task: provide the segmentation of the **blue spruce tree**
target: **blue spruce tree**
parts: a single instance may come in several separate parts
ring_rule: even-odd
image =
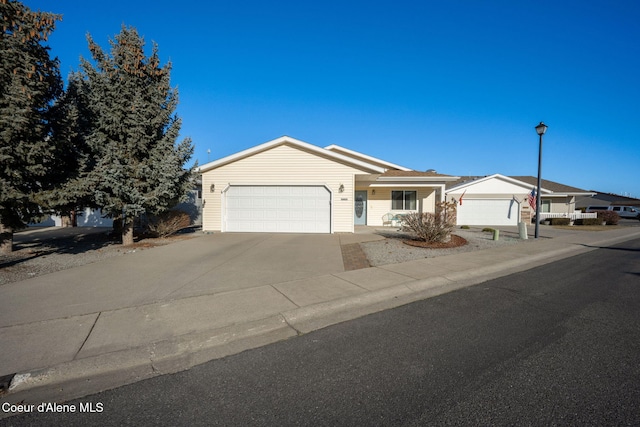
[[[11,0],[0,0],[0,21],[2,28],[0,35],[0,252],[7,253],[12,251],[13,231],[22,227],[43,213],[37,202],[38,197],[55,179],[56,170],[55,165],[56,148],[50,141],[52,130],[52,105],[62,93],[62,80],[60,76],[58,60],[50,58],[49,49],[45,43],[49,34],[54,30],[56,21],[62,17],[49,13],[32,11],[20,2]]]
[[[153,45],[150,57],[145,57],[143,40],[134,28],[123,26],[120,33],[110,42],[111,52],[106,54],[88,35],[89,48],[94,62],[81,60],[81,75],[83,91],[87,97],[91,123],[86,142],[93,152],[95,164],[84,180],[91,186],[96,205],[101,207],[103,213],[114,219],[114,224],[121,226],[123,245],[132,244],[134,220],[144,214],[156,215],[165,211],[184,199],[191,184],[193,168],[185,169],[185,165],[193,155],[193,147],[189,138],[177,143],[181,122],[175,113],[178,101],[177,90],[170,86],[170,64],[160,66],[157,44]]]

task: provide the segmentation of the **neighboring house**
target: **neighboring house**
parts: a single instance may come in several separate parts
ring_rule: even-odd
[[[276,139],[206,164],[199,168],[202,177],[203,199],[203,230],[229,232],[293,232],[318,233],[354,232],[355,225],[382,226],[385,216],[411,212],[434,212],[436,202],[444,201],[446,184],[459,178],[432,172],[420,172],[334,145],[323,148],[286,136]]]
[[[187,194],[187,199],[173,208],[184,211],[189,215],[192,225],[202,225],[202,209],[201,184],[198,179],[193,185],[193,189],[189,190]],[[88,227],[113,228],[113,219],[104,217],[100,209],[85,208],[77,213],[76,221],[78,227]],[[30,227],[48,227],[53,226],[60,227],[69,225],[63,223],[63,218],[58,215],[47,215],[41,222],[27,224]]]
[[[591,206],[601,206],[618,205],[635,206],[640,207],[640,199],[639,199],[610,193],[594,192],[594,196],[582,196],[576,198],[576,209],[582,209]]]
[[[202,225],[202,188],[201,183],[198,179],[195,184],[196,188],[188,191],[186,200],[177,205],[172,209],[180,210],[185,212],[189,215],[192,225]]]
[[[84,208],[81,212],[79,210],[76,218],[77,226],[82,227],[100,227],[111,228],[113,225],[113,219],[103,217],[100,209]],[[37,223],[31,223],[27,225],[30,227],[46,227],[55,226],[59,227],[63,226],[63,220],[61,216],[57,215],[49,215],[44,219]]]
[[[463,178],[447,186],[446,195],[448,201],[457,201],[457,225],[517,225],[520,221],[530,223],[535,211],[529,206],[527,197],[537,185],[537,178],[530,176],[506,176],[498,174],[488,176]],[[541,187],[541,211],[552,213],[573,213],[576,208],[575,201],[577,196],[589,196],[594,193],[588,191],[547,180],[542,180]]]

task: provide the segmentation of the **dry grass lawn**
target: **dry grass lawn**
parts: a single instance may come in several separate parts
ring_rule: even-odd
[[[611,230],[619,227],[618,225],[612,226],[614,225],[610,225],[604,226],[600,225],[588,226],[579,225],[575,226],[552,226],[553,228],[558,229],[563,229],[575,231],[600,231]]]

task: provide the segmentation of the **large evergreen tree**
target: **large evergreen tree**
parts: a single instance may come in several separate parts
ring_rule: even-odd
[[[150,57],[146,57],[144,51],[144,41],[133,27],[124,27],[111,43],[111,53],[106,53],[88,36],[89,48],[94,62],[81,59],[81,75],[88,98],[92,126],[86,141],[96,154],[96,164],[87,178],[93,188],[95,200],[106,214],[122,225],[123,244],[133,244],[133,220],[143,214],[158,214],[170,208],[186,196],[193,168],[185,170],[184,166],[192,156],[193,146],[188,138],[176,145],[181,123],[175,113],[178,101],[177,90],[170,87],[170,64],[160,66],[158,47],[154,43]]]
[[[50,182],[49,189],[43,192],[38,200],[42,206],[46,206],[48,211],[62,216],[63,220],[69,219],[67,226],[76,226],[76,211],[88,207],[97,208],[93,193],[95,187],[91,173],[97,162],[97,153],[88,145],[88,137],[91,131],[92,115],[90,110],[86,85],[79,73],[71,73],[68,79],[67,89],[54,106],[52,114],[52,136],[50,141],[56,148],[54,160],[55,169],[59,172]]]
[[[13,230],[23,227],[42,212],[35,202],[37,196],[50,181],[50,174],[55,172],[53,166],[56,147],[50,143],[51,129],[51,108],[54,101],[62,92],[62,80],[60,76],[58,60],[50,58],[48,47],[44,44],[60,16],[42,12],[34,12],[20,2],[13,0],[0,0],[0,18],[2,29],[0,36],[0,252],[12,251]]]

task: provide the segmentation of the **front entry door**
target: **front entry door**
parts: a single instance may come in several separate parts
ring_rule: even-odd
[[[355,191],[354,208],[354,225],[366,225],[366,221],[367,213],[366,215],[367,199],[367,191]]]

